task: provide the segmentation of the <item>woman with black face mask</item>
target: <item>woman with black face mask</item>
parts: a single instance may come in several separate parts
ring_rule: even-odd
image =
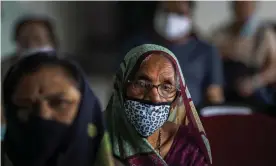
[[[49,55],[49,53],[38,53],[19,60],[8,72],[2,87],[3,91],[3,103],[5,110],[5,116],[7,120],[7,131],[4,138],[4,148],[5,158],[9,159],[13,166],[71,166],[114,165],[110,149],[107,135],[103,121],[101,109],[98,101],[78,67],[67,61],[56,56]]]

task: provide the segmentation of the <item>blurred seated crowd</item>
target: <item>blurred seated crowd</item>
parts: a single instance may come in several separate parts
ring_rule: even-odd
[[[194,21],[194,17],[196,6],[196,2],[192,1],[186,2],[163,2],[157,4],[152,21],[144,28],[137,33],[128,38],[122,48],[123,52],[135,46],[145,43],[154,43],[162,45],[168,48],[174,52],[178,59],[184,73],[185,79],[195,104],[198,107],[211,104],[220,104],[224,103],[238,104],[242,104],[254,106],[272,106],[276,104],[275,97],[276,73],[275,75],[276,63],[276,45],[275,22],[271,22],[267,23],[266,20],[260,20],[256,15],[258,8],[259,2],[255,1],[237,1],[229,2],[229,6],[232,14],[232,20],[225,23],[221,23],[221,26],[216,28],[208,37],[201,35],[200,28],[195,25]]]
[[[54,92],[59,88],[69,92],[55,104],[53,100],[59,96],[50,96],[46,99],[48,104],[44,105],[49,112],[59,110],[61,111],[50,116],[59,122],[74,126],[74,131],[61,125],[55,131],[57,136],[53,142],[53,147],[45,150],[50,154],[50,150],[60,148],[66,155],[62,165],[73,165],[79,162],[87,166],[91,163],[84,154],[96,151],[100,146],[107,155],[109,148],[111,148],[117,165],[124,163],[146,165],[150,162],[157,164],[177,165],[179,158],[186,158],[181,165],[202,165],[211,163],[209,147],[200,121],[195,113],[196,109],[199,114],[208,106],[233,106],[250,108],[249,112],[253,111],[276,115],[276,52],[276,22],[267,22],[258,18],[256,14],[259,5],[257,1],[234,1],[228,2],[232,12],[232,20],[214,29],[208,37],[202,35],[199,27],[195,26],[194,16],[197,6],[196,1],[163,1],[157,3],[151,22],[127,38],[120,49],[120,56],[114,64],[115,75],[114,90],[106,110],[108,125],[107,129],[111,136],[112,148],[101,145],[101,140],[105,140],[106,130],[102,121],[101,109],[92,92],[86,82],[80,67],[67,63],[71,59],[59,51],[59,44],[55,32],[54,23],[48,18],[29,16],[19,20],[15,26],[13,39],[16,44],[16,49],[12,54],[1,60],[1,78],[4,89],[4,104],[1,102],[1,142],[5,131],[2,127],[7,119],[13,121],[10,128],[19,133],[19,123],[13,119],[13,113],[2,114],[4,110],[17,108],[16,104],[23,105],[20,109],[24,109],[24,100],[20,101],[20,97],[30,95],[36,84],[34,80],[43,84],[42,90]],[[160,130],[155,129],[149,130],[141,127],[135,122],[131,106],[141,102],[143,107],[149,107],[141,99],[163,103],[165,107],[159,108],[164,115],[169,114],[165,103],[175,103],[175,96],[181,96],[181,101],[174,106],[176,110],[185,110],[189,120],[197,134],[201,139],[194,144],[190,144],[186,129],[185,116],[176,111],[175,120],[169,115],[170,123],[156,122],[156,127],[167,126]],[[18,166],[25,159],[24,164],[45,166],[56,165],[56,158],[43,165],[45,154],[40,156],[33,151],[28,152],[38,158],[34,160],[31,155],[25,155],[25,151],[15,150],[19,148],[25,149],[16,138],[16,133],[8,132],[7,140],[9,159],[13,161],[13,166]],[[59,139],[58,134],[65,131],[76,132],[83,138],[82,124],[87,123],[95,123],[101,134],[94,143],[87,142],[86,139],[72,138],[74,143],[60,147],[54,146]],[[102,165],[112,165],[110,160],[100,159],[98,152],[92,155],[94,160]],[[186,149],[180,145],[187,143],[195,153],[191,154],[195,157],[190,162],[190,156],[186,155]],[[153,154],[148,154],[149,159],[135,154],[144,154],[151,150],[146,145],[151,144],[155,151]],[[119,133],[134,142],[128,144],[116,132],[123,131],[130,133],[127,137],[123,133]],[[29,55],[47,54],[48,58],[34,58]],[[146,89],[150,87],[157,91],[151,90],[149,94],[143,91],[144,96],[140,94],[142,88]],[[135,128],[139,134],[127,127],[127,119]],[[166,83],[156,84],[156,79],[168,79]],[[182,154],[178,157],[177,151],[168,150],[177,146]],[[219,107],[214,111],[221,112],[229,107]],[[176,87],[167,87],[171,82],[178,82]],[[175,93],[167,93],[166,88],[174,89]],[[62,114],[62,109],[68,110],[68,116]],[[161,133],[168,144],[162,144]],[[89,108],[95,109],[97,113],[89,113]],[[58,56],[65,60],[58,60],[50,56]],[[47,119],[48,114],[46,110],[42,116]],[[164,100],[153,95],[166,96]],[[123,107],[126,107],[126,115],[122,113]],[[37,135],[29,138],[35,142],[34,137],[41,138]],[[120,112],[121,116],[115,115],[113,111]],[[167,59],[171,60],[173,65],[168,65]],[[117,146],[125,152],[116,151]],[[177,77],[171,77],[170,72],[174,73]],[[57,108],[60,101],[65,103]],[[93,103],[89,103],[89,98],[93,98]],[[249,114],[246,109],[242,109],[245,114]],[[39,128],[32,129],[39,133]],[[69,151],[69,146],[76,151]],[[23,120],[25,115],[19,115]],[[92,120],[85,118],[93,116]],[[175,133],[171,139],[170,133]],[[186,140],[179,139],[181,135]],[[58,81],[52,80],[56,76]],[[133,154],[134,158],[127,158]],[[136,108],[138,112],[144,112]],[[96,127],[90,126],[90,130]],[[75,115],[78,110],[80,114]],[[126,86],[124,81],[128,81]],[[132,85],[132,90],[128,85]],[[33,88],[23,88],[27,86]],[[184,103],[184,108],[180,105]],[[19,145],[14,146],[8,144]]]
[[[120,51],[120,56],[114,68],[117,69],[124,55],[129,49],[142,44],[149,43],[159,44],[168,48],[176,54],[185,76],[185,80],[188,86],[196,106],[204,104],[220,104],[225,102],[251,104],[267,104],[271,105],[275,104],[275,92],[276,76],[275,72],[276,64],[276,46],[275,23],[259,19],[255,14],[258,7],[258,2],[234,1],[229,3],[232,13],[232,20],[215,29],[208,39],[200,34],[200,27],[196,27],[194,23],[194,16],[197,2],[191,1],[186,2],[164,2],[156,4],[154,15],[151,24],[145,26],[137,32],[126,39]],[[53,23],[50,19],[45,17],[28,16],[19,20],[15,26],[13,38],[16,44],[15,56],[12,55],[2,60],[2,78],[5,73],[11,64],[21,57],[36,51],[58,51],[58,46]]]

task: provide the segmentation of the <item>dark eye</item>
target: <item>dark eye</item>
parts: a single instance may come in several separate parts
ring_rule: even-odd
[[[162,84],[161,87],[162,90],[169,92],[171,92],[175,90],[174,86],[170,84]]]
[[[135,81],[135,86],[139,88],[146,88],[147,86],[147,82],[144,80],[139,80]]]
[[[50,105],[54,108],[62,108],[60,109],[64,108],[68,108],[67,107],[71,102],[67,100],[63,99],[55,99],[51,101],[50,100]]]

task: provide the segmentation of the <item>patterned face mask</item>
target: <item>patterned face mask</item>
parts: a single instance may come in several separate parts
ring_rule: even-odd
[[[132,124],[139,134],[143,136],[143,137],[147,137],[151,135],[164,124],[167,120],[169,116],[170,108],[170,103],[160,103],[156,104],[143,102],[142,101],[132,100],[126,100],[124,106],[125,104],[125,110],[128,121]]]

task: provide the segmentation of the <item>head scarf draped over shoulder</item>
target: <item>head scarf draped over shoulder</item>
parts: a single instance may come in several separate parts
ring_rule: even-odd
[[[8,72],[3,84],[3,95],[5,114],[7,121],[7,132],[4,141],[4,150],[8,157],[14,165],[24,165],[24,154],[28,152],[29,149],[24,146],[24,134],[22,128],[16,115],[16,107],[11,100],[12,92],[18,82],[18,79],[23,76],[25,70],[32,70],[46,63],[57,62],[61,62],[76,72],[79,77],[77,81],[81,95],[81,99],[79,105],[78,112],[70,128],[70,133],[67,138],[68,146],[63,154],[58,166],[74,166],[78,165],[87,166],[95,165],[114,166],[112,156],[111,145],[109,141],[109,137],[106,131],[101,108],[98,100],[93,93],[80,68],[74,64],[64,59],[44,53],[38,53],[19,60]],[[28,162],[32,164],[32,159]],[[44,154],[47,155],[54,155],[52,154]],[[48,146],[52,146],[50,143]]]
[[[157,154],[166,166],[165,162],[162,158],[153,148],[148,142],[145,138],[140,137],[133,127],[133,126],[128,123],[124,109],[124,94],[125,84],[131,73],[139,58],[146,54],[150,52],[155,51],[163,52],[169,55],[168,59],[169,58],[172,62],[176,69],[176,73],[179,78],[180,95],[175,106],[173,106],[168,120],[174,123],[178,124],[185,125],[192,128],[195,132],[197,137],[197,143],[209,162],[211,164],[211,153],[208,139],[207,138],[203,127],[199,118],[187,87],[179,64],[177,59],[173,53],[169,50],[161,46],[156,45],[152,44],[145,44],[134,48],[128,52],[120,66],[120,68],[115,77],[114,86],[114,90],[110,100],[108,104],[106,112],[108,127],[111,136],[111,140],[113,145],[113,153],[117,158],[125,159],[136,154],[154,152]]]

